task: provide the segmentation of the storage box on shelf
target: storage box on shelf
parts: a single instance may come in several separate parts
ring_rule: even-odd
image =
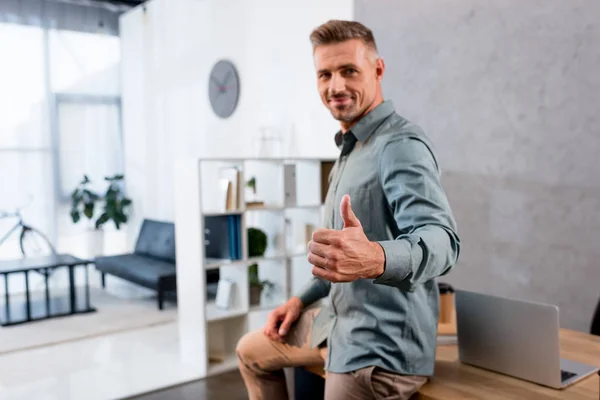
[[[247,332],[264,324],[269,311],[281,304],[300,289],[312,277],[311,267],[306,260],[306,246],[314,229],[322,225],[323,204],[329,175],[334,159],[190,159],[177,161],[175,169],[175,217],[178,302],[180,347],[182,360],[196,370],[199,378],[238,368],[234,351],[238,340]],[[215,301],[206,302],[205,269],[218,269],[222,285]],[[249,243],[249,228],[263,233],[264,248],[258,254],[255,242]],[[263,290],[258,292],[251,286],[260,286]]]

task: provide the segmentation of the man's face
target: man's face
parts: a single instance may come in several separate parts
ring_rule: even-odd
[[[318,88],[322,101],[332,114],[334,118],[340,121],[347,126],[364,114],[375,100],[380,91],[379,85],[383,74],[383,61],[377,58],[373,51],[360,40],[354,39],[340,43],[317,46],[314,52],[314,60],[317,73]]]

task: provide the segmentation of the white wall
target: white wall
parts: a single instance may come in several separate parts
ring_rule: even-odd
[[[353,0],[312,0],[296,3],[265,0],[153,0],[121,17],[123,118],[126,162],[125,171],[129,192],[133,199],[135,214],[129,227],[131,246],[142,218],[173,220],[173,160],[182,156],[217,157],[250,157],[256,155],[256,143],[262,126],[275,126],[284,137],[279,156],[292,155],[322,157],[335,157],[338,152],[332,139],[339,126],[321,103],[317,91],[309,35],[313,28],[332,18],[351,19],[353,15]],[[221,120],[212,112],[208,99],[209,70],[220,58],[227,58],[236,64],[241,79],[241,97],[236,111],[228,120]],[[288,141],[293,124],[296,132],[296,146]],[[296,154],[288,153],[290,146],[297,150]]]

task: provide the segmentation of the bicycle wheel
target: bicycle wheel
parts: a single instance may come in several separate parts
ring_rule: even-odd
[[[45,256],[53,254],[56,254],[56,251],[51,243],[44,234],[34,228],[28,226],[24,226],[20,236],[20,246],[23,256],[28,257]]]

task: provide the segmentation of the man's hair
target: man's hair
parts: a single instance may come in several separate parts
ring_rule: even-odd
[[[377,54],[377,48],[373,34],[371,30],[359,22],[338,20],[331,20],[314,29],[310,35],[310,39],[314,50],[317,46],[344,42],[345,41],[354,39],[358,39],[362,41]]]

